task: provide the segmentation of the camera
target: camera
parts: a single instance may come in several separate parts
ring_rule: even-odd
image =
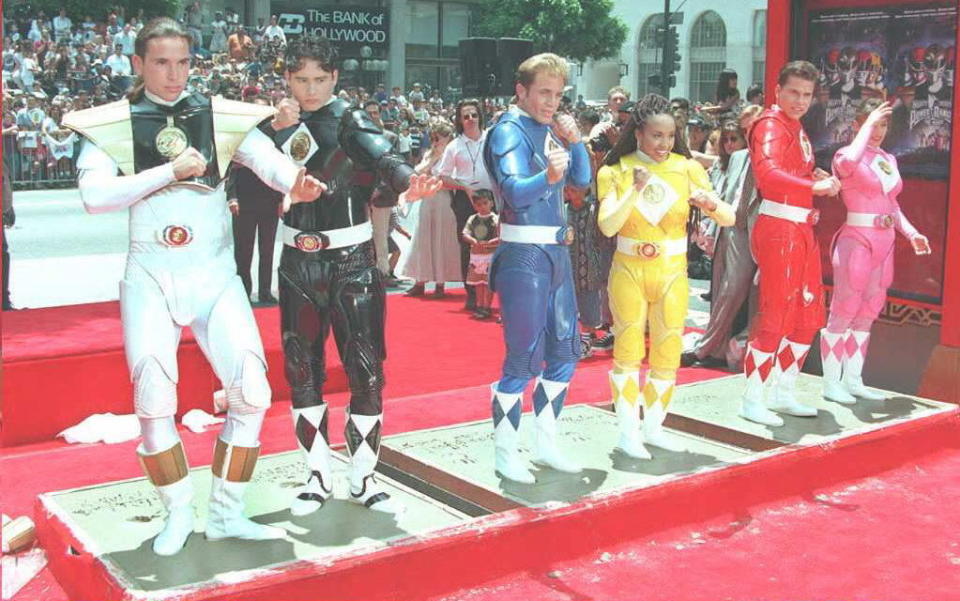
[[[605,153],[609,151],[613,148],[613,145],[606,135],[600,135],[589,140],[589,146],[591,151],[595,153]]]

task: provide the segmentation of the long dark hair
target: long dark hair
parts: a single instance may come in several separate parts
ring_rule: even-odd
[[[459,135],[463,134],[463,126],[461,114],[463,107],[468,106],[472,106],[476,108],[479,120],[479,128],[482,133],[485,126],[484,111],[479,100],[474,98],[461,99],[457,104],[454,114],[454,124],[457,134]]]
[[[648,94],[635,104],[630,118],[624,127],[616,145],[607,154],[604,160],[604,165],[616,165],[622,157],[637,151],[636,131],[638,127],[642,129],[650,118],[659,115],[664,115],[674,120],[669,100],[662,96],[655,94]],[[683,136],[679,131],[675,134],[673,152],[691,160],[692,155]],[[695,230],[701,219],[701,210],[691,206],[686,227],[688,235]]]
[[[740,96],[739,90],[735,87],[731,88],[730,83],[733,80],[737,80],[738,76],[735,70],[727,68],[722,70],[719,75],[716,93],[716,103],[722,103],[732,96]]]
[[[182,25],[175,20],[168,17],[158,17],[149,21],[138,34],[135,41],[135,54],[145,61],[149,41],[160,38],[181,38],[185,40],[190,48],[194,40]],[[127,96],[131,102],[139,100],[142,96],[144,89],[144,81],[139,75]]]
[[[616,165],[622,157],[634,153],[637,149],[636,131],[638,127],[642,129],[649,119],[658,115],[665,115],[673,119],[669,101],[664,97],[656,94],[648,94],[636,103],[630,118],[624,127],[616,144],[607,154],[604,159],[604,165]],[[691,158],[691,154],[686,142],[681,133],[677,131],[675,138],[673,152]]]

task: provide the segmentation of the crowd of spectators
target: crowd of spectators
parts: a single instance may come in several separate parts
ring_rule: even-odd
[[[136,36],[147,14],[128,15],[119,7],[98,21],[88,14],[79,20],[62,10],[51,19],[41,11],[32,16],[16,14],[5,21],[3,59],[4,102],[3,107],[4,156],[14,183],[46,185],[59,181],[69,186],[73,179],[73,160],[79,150],[77,135],[60,128],[62,114],[120,99],[134,82],[131,60]],[[193,39],[194,62],[188,84],[189,91],[275,106],[287,95],[283,59],[286,37],[275,17],[247,28],[234,11],[217,12],[206,25],[199,1],[186,7],[182,19]],[[408,91],[378,83],[373,90],[347,84],[338,91],[339,96],[364,109],[388,132],[396,151],[423,172],[436,168],[443,153],[430,152],[431,143],[452,141],[448,131],[452,125],[462,128],[454,99],[417,82]],[[671,102],[679,131],[696,159],[709,169],[723,169],[721,132],[735,122],[747,104],[763,105],[762,88],[754,84],[741,99],[735,71],[722,71],[713,100],[695,102],[675,97]],[[596,163],[616,143],[621,127],[628,121],[633,106],[627,90],[618,86],[609,91],[606,103],[587,103],[581,95],[575,102],[566,97],[560,110],[576,116]],[[710,228],[694,229],[690,265],[691,277],[710,279]],[[474,211],[475,191],[461,192],[451,192],[457,210],[455,239],[463,243],[463,222]],[[591,345],[605,349],[613,342],[608,330],[608,314],[585,328]],[[482,124],[491,124],[507,106],[508,99],[488,99],[475,105]],[[570,212],[581,218],[583,202],[593,195],[568,195],[576,208]],[[438,294],[450,279],[449,266],[435,274]],[[590,263],[602,264],[605,252],[600,242]],[[397,246],[391,245],[389,275],[392,283]],[[429,274],[412,274],[419,292]]]

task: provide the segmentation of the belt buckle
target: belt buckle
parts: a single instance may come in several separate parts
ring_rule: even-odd
[[[635,245],[635,251],[637,255],[645,259],[650,259],[657,258],[661,253],[659,245],[654,242],[642,242]]]
[[[812,226],[816,225],[820,219],[820,211],[817,209],[810,209],[807,215],[806,219],[806,223]]]
[[[294,240],[296,248],[304,252],[316,252],[325,249],[331,244],[328,236],[322,233],[314,232],[300,232],[295,236]]]
[[[181,225],[168,225],[162,230],[161,239],[164,244],[171,247],[180,247],[188,245],[192,242],[193,238],[192,230],[189,226]]]
[[[877,215],[874,219],[874,226],[881,229],[888,229],[894,226],[894,217],[890,214],[884,214],[882,215]]]
[[[556,239],[559,244],[569,246],[574,242],[575,238],[575,232],[572,227],[566,226],[558,229],[556,236]]]

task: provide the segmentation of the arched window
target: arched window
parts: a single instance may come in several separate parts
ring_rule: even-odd
[[[720,15],[713,11],[706,11],[700,15],[691,27],[690,50],[690,86],[689,99],[693,102],[714,101],[717,82],[720,72],[725,68],[726,40],[726,27]]]
[[[663,49],[657,39],[657,29],[663,27],[664,21],[662,12],[647,18],[640,29],[638,36],[637,76],[638,80],[637,89],[638,93],[637,99],[650,92],[660,92],[648,84],[649,76],[660,73],[659,62]]]
[[[753,39],[753,76],[751,84],[756,83],[764,84],[765,56],[765,51],[767,32],[767,11],[765,10],[756,10],[754,14]]]

